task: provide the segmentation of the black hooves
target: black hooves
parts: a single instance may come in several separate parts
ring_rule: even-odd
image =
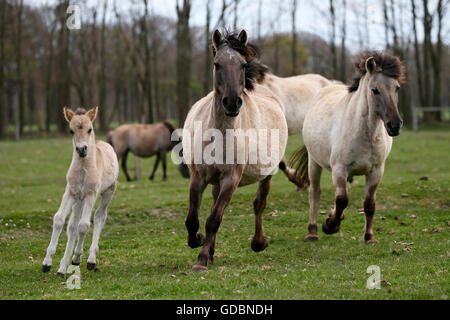
[[[49,272],[51,270],[51,266],[43,265],[42,266],[42,272],[45,273]]]
[[[251,247],[254,252],[261,252],[267,248],[268,247],[268,243],[266,239],[262,242],[255,241],[254,238],[251,243]]]
[[[76,263],[72,261],[72,265],[77,266],[81,265],[79,264],[81,263]]]
[[[339,232],[340,228],[340,221],[336,223],[337,222],[330,222],[329,218],[325,220],[322,226],[322,230],[324,233],[329,235],[334,234]]]
[[[193,241],[189,236],[188,239],[188,245],[193,249],[197,248],[203,245],[205,241],[205,237],[201,233],[197,233],[196,236],[196,237]]]
[[[87,269],[90,270],[94,270],[94,269],[96,265],[96,263],[89,263],[88,261],[87,265]]]

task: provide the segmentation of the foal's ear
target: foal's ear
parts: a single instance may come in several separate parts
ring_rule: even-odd
[[[96,107],[95,107],[89,110],[86,114],[89,118],[91,122],[95,122],[94,121],[96,118],[98,110],[98,106]]]
[[[377,67],[377,65],[375,61],[374,57],[369,57],[366,61],[365,67],[368,73],[369,72],[371,74],[375,72]]]
[[[66,120],[66,121],[70,123],[72,119],[75,114],[74,112],[66,107],[64,107],[63,110],[64,116]]]
[[[223,38],[219,30],[216,29],[213,34],[212,37],[212,43],[215,50],[217,52],[223,40]]]
[[[246,30],[242,30],[239,35],[238,38],[238,39],[245,47],[248,43],[248,36]]]

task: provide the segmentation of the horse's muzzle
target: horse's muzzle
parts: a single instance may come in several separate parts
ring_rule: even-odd
[[[87,155],[87,146],[82,146],[84,147],[76,147],[76,151],[81,158],[85,158]]]
[[[394,121],[390,121],[386,123],[386,127],[388,134],[392,137],[398,136],[403,125],[403,121],[398,121],[400,122]]]

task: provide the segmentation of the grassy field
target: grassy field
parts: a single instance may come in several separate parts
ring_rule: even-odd
[[[364,197],[364,178],[359,176],[349,188],[350,201],[340,233],[329,237],[321,232],[317,243],[305,243],[308,215],[307,192],[298,193],[280,172],[275,176],[264,220],[265,233],[270,237],[270,246],[259,255],[250,250],[250,241],[254,228],[252,205],[256,186],[240,189],[227,209],[217,239],[216,258],[208,273],[191,273],[191,267],[200,251],[187,248],[184,222],[188,204],[188,181],[181,178],[173,164],[169,165],[169,182],[162,182],[160,170],[154,183],[144,179],[138,182],[126,183],[121,172],[119,187],[110,207],[109,216],[100,241],[98,272],[87,271],[85,261],[92,233],[88,234],[81,270],[81,290],[69,290],[63,278],[55,276],[66,242],[65,232],[61,236],[51,273],[42,274],[41,265],[51,235],[52,217],[59,205],[65,184],[65,177],[72,153],[71,138],[26,139],[20,142],[0,142],[0,299],[404,299],[448,299],[450,294],[449,258],[450,184],[450,131],[443,129],[414,133],[406,131],[395,140],[393,151],[388,161],[385,175],[377,194],[377,209],[374,221],[379,244],[367,246],[362,240],[365,217],[359,213]],[[322,195],[320,210],[329,213],[334,194],[329,172],[322,176]],[[367,268],[371,265],[380,266],[383,285],[380,290],[366,290]],[[202,231],[211,203],[209,188],[205,193],[200,218]],[[292,137],[289,142],[289,155],[300,145],[300,137]],[[148,177],[153,160],[142,160],[143,172]],[[428,181],[419,180],[426,175]],[[320,215],[319,223],[326,217]]]

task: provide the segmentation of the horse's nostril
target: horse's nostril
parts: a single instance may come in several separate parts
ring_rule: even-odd
[[[241,98],[239,96],[236,101],[236,107],[239,108],[241,107],[243,102]]]
[[[228,107],[229,99],[226,97],[225,96],[222,100],[222,105],[226,108]]]

